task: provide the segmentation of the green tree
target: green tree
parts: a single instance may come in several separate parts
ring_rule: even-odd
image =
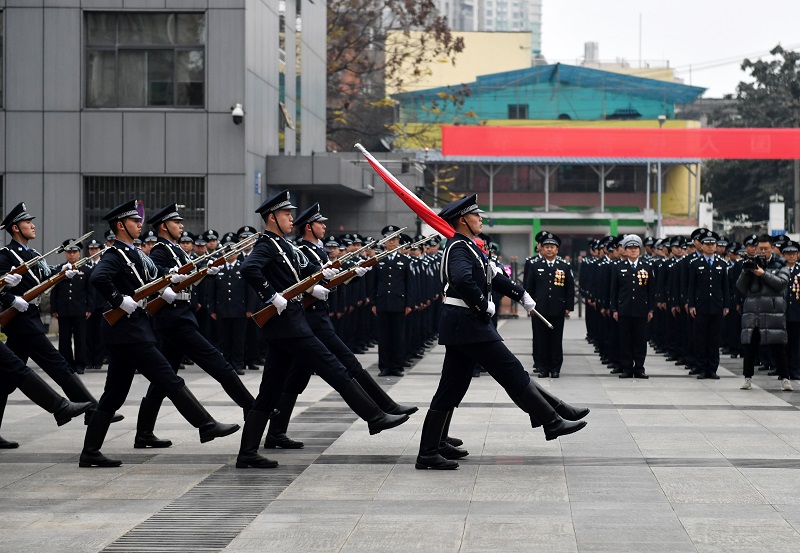
[[[433,0],[329,0],[327,26],[327,136],[329,149],[351,149],[354,143],[360,141],[369,146],[374,145],[392,132],[394,120],[394,103],[386,97],[386,89],[403,89],[413,84],[433,61],[444,58],[453,63],[456,54],[464,49],[463,39],[453,36],[446,18],[439,16]],[[452,101],[457,102],[464,90],[453,91]],[[392,42],[387,49],[387,33],[394,30]]]
[[[716,113],[708,120],[711,125],[719,127],[747,127],[780,128],[800,126],[800,53],[786,50],[779,45],[772,49],[770,58],[752,61],[746,58],[741,65],[742,70],[748,73],[751,80],[739,83],[735,97],[737,101],[735,110]],[[793,197],[793,162],[789,160],[715,160],[708,162],[704,176],[705,187],[712,192],[715,206],[720,215],[733,219],[745,215],[755,222],[768,219],[769,196],[780,193],[790,204]]]

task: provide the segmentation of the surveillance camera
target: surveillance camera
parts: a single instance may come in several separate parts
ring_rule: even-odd
[[[243,122],[244,112],[241,104],[237,103],[232,109],[231,113],[234,125],[239,125]]]

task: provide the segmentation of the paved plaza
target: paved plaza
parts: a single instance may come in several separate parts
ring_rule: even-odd
[[[470,454],[456,471],[418,471],[413,468],[425,412],[438,380],[445,348],[437,346],[402,378],[378,378],[375,348],[360,358],[397,401],[421,407],[406,424],[373,437],[323,381],[314,376],[291,421],[289,435],[306,443],[304,450],[267,452],[281,463],[276,470],[238,470],[233,467],[241,433],[201,445],[194,430],[165,402],[155,433],[174,442],[169,450],[132,449],[138,405],[147,385],[139,375],[122,410],[126,420],[112,425],[103,452],[124,462],[119,469],[78,469],[77,461],[86,428],[79,419],[61,428],[17,391],[10,398],[0,434],[21,443],[19,449],[0,451],[0,552],[198,551],[306,553],[511,552],[793,552],[800,548],[800,410],[800,393],[778,392],[779,381],[761,372],[755,378],[753,391],[739,391],[741,361],[725,358],[719,381],[699,381],[651,352],[646,365],[650,380],[620,380],[601,365],[584,339],[584,320],[573,317],[565,327],[565,365],[560,379],[537,381],[567,401],[592,408],[586,430],[547,443],[541,429],[531,430],[528,419],[488,375],[476,379],[453,419],[451,434],[463,439]],[[242,423],[242,413],[212,379],[193,366],[181,374],[216,419]],[[501,333],[526,367],[531,368],[529,320],[501,320]],[[105,378],[105,370],[83,375],[88,387],[99,397]],[[248,371],[243,380],[255,394],[262,373]]]

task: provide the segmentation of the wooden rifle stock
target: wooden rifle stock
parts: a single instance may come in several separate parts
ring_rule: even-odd
[[[228,256],[223,256],[216,259],[210,264],[196,271],[188,276],[187,279],[177,284],[172,286],[173,291],[180,292],[188,288],[206,276],[209,267],[213,266],[216,267],[223,264],[226,260]],[[146,308],[147,311],[151,316],[154,315],[168,303],[160,296],[147,303]]]
[[[151,282],[137,290],[131,298],[135,301],[140,301],[151,295],[156,294],[171,283],[171,275],[167,275]],[[113,326],[123,318],[128,315],[120,306],[116,308],[106,311],[103,315],[108,324]]]
[[[59,273],[25,292],[22,297],[26,302],[30,302],[38,297],[66,277],[66,271],[60,271]],[[15,307],[9,307],[0,314],[0,326],[5,327],[19,312]]]
[[[281,294],[287,301],[292,299],[315,285],[323,278],[322,272],[319,271],[284,291]],[[252,318],[259,327],[263,327],[269,320],[277,314],[277,309],[273,304],[268,306],[253,314]]]
[[[359,267],[364,268],[372,267],[381,258],[378,256],[374,256],[365,260],[364,260],[357,265],[340,273],[328,282],[321,285],[330,290],[331,290],[343,284],[345,284],[357,274],[355,270]],[[310,295],[304,298],[303,303],[304,307],[308,307],[314,304],[318,299]]]

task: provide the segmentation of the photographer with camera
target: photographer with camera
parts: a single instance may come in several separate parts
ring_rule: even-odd
[[[793,391],[789,378],[785,346],[787,342],[785,293],[789,279],[789,271],[784,261],[772,254],[772,239],[767,235],[761,235],[758,239],[756,256],[748,255],[742,263],[742,270],[735,285],[743,299],[741,340],[744,352],[744,382],[739,388],[746,390],[751,389],[751,380],[754,373],[755,360],[758,354],[759,345],[764,344],[769,348],[771,356],[774,360],[782,382],[781,391]]]

